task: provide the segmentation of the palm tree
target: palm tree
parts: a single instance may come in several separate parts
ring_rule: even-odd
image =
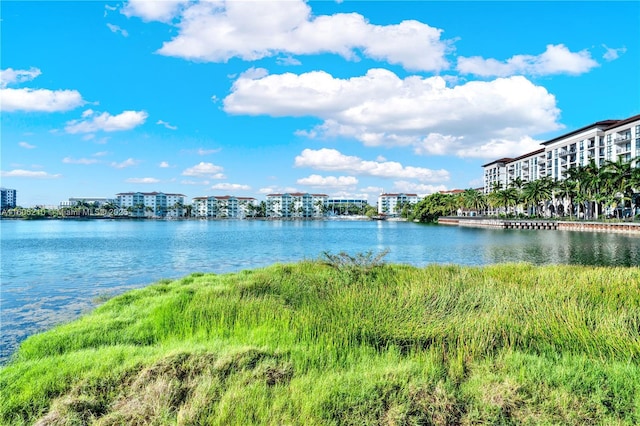
[[[323,200],[316,200],[316,201],[314,204],[315,207],[317,212],[319,212],[321,216],[324,216],[327,211],[327,207],[324,202]]]
[[[473,210],[479,213],[486,208],[487,204],[486,198],[483,194],[476,190],[471,188],[464,191],[462,195],[464,207],[469,210]]]
[[[106,211],[106,214],[110,216],[114,216],[117,211],[119,210],[119,205],[111,201],[109,201],[104,204],[103,203],[102,209]]]
[[[257,212],[257,216],[260,217],[266,217],[267,213],[267,204],[265,201],[261,201],[258,206]]]
[[[589,199],[586,190],[586,183],[587,185],[589,171],[586,166],[579,165],[569,169],[565,173],[565,178],[573,184],[575,194],[574,198],[578,206],[582,207],[586,219],[585,204]],[[577,215],[580,213],[580,208],[578,208]]]
[[[136,217],[138,217],[142,214],[145,207],[146,206],[142,203],[138,203],[133,205],[132,210],[135,214]]]
[[[552,196],[553,181],[548,176],[540,179],[529,182],[524,186],[523,193],[524,199],[529,205],[533,206],[533,214],[538,216],[538,206],[544,201],[550,200]]]
[[[594,159],[592,159],[589,164],[585,167],[587,172],[585,176],[585,190],[590,203],[593,203],[593,210],[594,214],[591,216],[595,219],[598,219],[600,208],[600,203],[604,201],[606,198],[604,191],[607,172],[596,164]]]
[[[445,194],[444,202],[444,206],[447,211],[449,215],[453,215],[456,210],[460,207],[461,207],[461,199],[454,194]]]
[[[511,180],[510,184],[509,182],[509,187],[519,190],[523,188],[524,184],[524,182],[521,177],[517,177]]]
[[[622,210],[626,205],[626,201],[631,201],[633,197],[633,192],[632,177],[633,171],[632,164],[637,158],[630,161],[625,160],[621,157],[618,157],[617,161],[608,161],[604,163],[603,170],[607,186],[610,192],[609,197],[612,201],[612,205],[621,206]],[[616,216],[618,210],[616,207]]]
[[[630,179],[630,183],[633,189],[634,193],[632,197],[632,215],[636,216],[635,215],[640,205],[640,160],[637,160],[636,167],[632,169],[631,177]]]
[[[517,207],[518,206],[524,201],[523,199],[522,190],[524,186],[525,183],[519,175],[518,177],[514,178],[509,184],[509,188],[511,188],[515,190],[516,194],[516,199],[515,203]]]
[[[508,214],[508,207],[516,204],[518,199],[518,195],[517,191],[513,188],[508,188],[503,190],[499,190],[490,194],[490,199],[492,197],[494,206],[504,206],[505,210],[505,214]]]
[[[181,201],[177,201],[172,207],[177,213],[178,218],[179,217],[182,217],[184,214],[184,210],[183,212],[184,206],[184,205]]]
[[[563,201],[563,206],[565,205],[564,202],[566,200],[570,218],[571,218],[573,209],[573,199],[576,193],[576,185],[574,181],[569,179],[566,179],[556,182],[555,188],[555,192],[560,196]]]

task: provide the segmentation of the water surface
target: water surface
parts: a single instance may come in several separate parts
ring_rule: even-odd
[[[385,261],[423,266],[431,263],[477,265],[507,262],[525,262],[539,264],[640,265],[640,237],[612,234],[559,231],[498,230],[440,226],[387,221],[226,221],[45,220],[41,221],[0,220],[1,249],[0,338],[0,362],[6,361],[19,342],[29,335],[74,318],[95,306],[96,299],[120,293],[165,278],[177,278],[197,271],[223,273],[306,259],[316,259],[326,251],[333,253],[344,251],[351,253],[390,250]]]

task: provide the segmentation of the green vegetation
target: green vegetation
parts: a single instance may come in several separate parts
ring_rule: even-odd
[[[640,166],[631,167],[634,161],[640,164],[640,158],[628,160],[607,161],[600,167],[592,160],[588,165],[569,168],[565,173],[564,179],[556,181],[549,177],[525,182],[519,177],[512,179],[506,188],[497,181],[487,195],[471,188],[455,194],[448,193],[444,194],[438,193],[427,196],[407,212],[403,212],[403,217],[424,222],[435,222],[439,216],[454,215],[459,209],[466,213],[481,215],[488,213],[499,214],[505,217],[550,218],[603,220],[607,218],[631,220],[640,208]],[[640,219],[638,214],[636,220]]]
[[[536,267],[524,264],[480,267],[440,266],[416,267],[382,264],[377,256],[352,257],[362,268],[350,264],[349,255],[332,255],[321,261],[271,267],[226,275],[194,274],[175,281],[166,280],[114,298],[81,319],[27,339],[12,362],[0,370],[0,423],[9,425],[32,424],[178,424],[183,425],[220,424],[365,425],[454,424],[600,424],[631,425],[640,424],[640,268],[606,268],[567,266]]]

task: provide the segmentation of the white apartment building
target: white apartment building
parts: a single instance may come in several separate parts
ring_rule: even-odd
[[[226,196],[195,197],[192,201],[192,216],[206,218],[232,218],[241,219],[255,215],[255,209],[258,205],[258,201],[254,198],[248,197],[239,197],[226,195]]]
[[[267,217],[280,218],[314,218],[323,217],[324,206],[328,199],[328,195],[324,194],[296,193],[285,193],[283,194],[269,194],[266,196],[267,212]]]
[[[121,209],[125,209],[129,211],[131,216],[138,217],[180,217],[184,216],[184,201],[185,195],[181,194],[168,194],[160,192],[152,192],[146,193],[138,192],[116,193],[116,203]]]
[[[502,158],[483,165],[484,173],[484,192],[487,193],[491,192],[495,188],[505,188],[507,184],[506,167],[507,163],[513,160],[512,158]]]
[[[402,208],[405,204],[416,204],[419,200],[418,194],[410,194],[398,193],[394,194],[390,193],[382,193],[378,198],[378,214],[389,216],[399,216]]]
[[[593,160],[597,166],[601,166],[607,161],[616,161],[620,158],[628,162],[640,155],[640,114],[623,120],[608,120],[600,121],[542,143],[543,148],[516,158],[503,158],[483,165],[484,173],[484,193],[491,193],[496,182],[500,183],[503,189],[510,185],[519,176],[524,183],[548,176],[556,180],[565,179],[567,170],[579,166],[586,166]],[[640,167],[640,162],[636,162],[633,166]]]

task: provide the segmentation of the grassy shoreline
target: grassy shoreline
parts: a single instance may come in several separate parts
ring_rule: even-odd
[[[0,424],[12,424],[230,424],[640,424],[640,268],[509,265],[479,267],[382,265],[369,268],[336,268],[317,262],[303,262],[221,275],[193,274],[178,280],[165,280],[111,299],[86,317],[25,340],[13,360],[0,370]]]

